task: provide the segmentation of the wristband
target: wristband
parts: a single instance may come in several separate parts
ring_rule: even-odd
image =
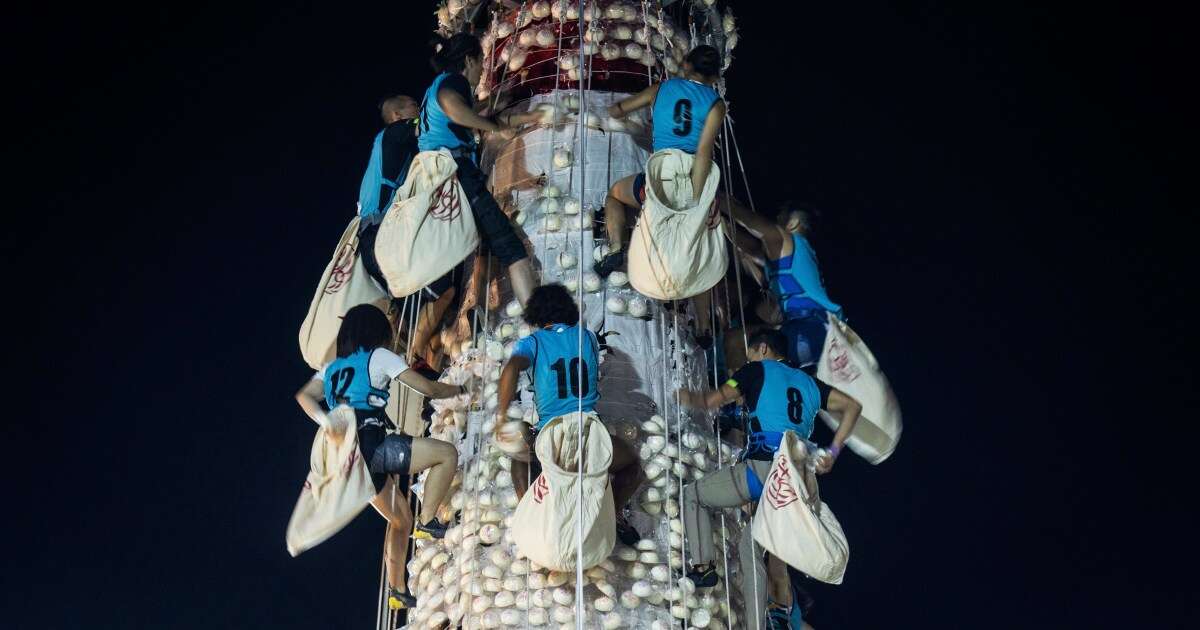
[[[834,459],[836,459],[840,453],[841,447],[831,444],[827,449]]]

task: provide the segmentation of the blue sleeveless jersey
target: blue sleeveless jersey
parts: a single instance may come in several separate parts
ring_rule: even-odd
[[[794,233],[792,237],[794,248],[793,254],[782,258],[777,261],[767,261],[766,270],[771,288],[779,299],[780,305],[786,316],[804,309],[823,309],[841,317],[841,307],[829,298],[822,284],[815,254],[807,239]]]
[[[360,186],[359,201],[359,215],[364,219],[380,213],[380,198],[381,186],[386,186],[391,189],[392,197],[401,182],[386,179],[383,175],[382,145],[385,131],[380,131],[375,138],[370,158]]]
[[[786,365],[779,361],[766,360],[751,362],[738,371],[746,382],[737,382],[739,390],[745,398],[750,414],[749,426],[750,438],[746,456],[756,459],[773,455],[784,438],[784,431],[791,431],[806,440],[811,436],[817,413],[821,408],[821,390],[808,374]],[[762,383],[749,383],[750,378],[754,372],[749,366],[761,366]]]
[[[386,403],[389,397],[389,392],[375,388],[371,384],[369,371],[370,359],[373,351],[360,349],[347,357],[338,358],[327,366],[324,373],[324,388],[326,404],[330,410],[343,402],[356,409],[369,410],[379,408],[368,401],[370,396],[377,397]]]
[[[706,85],[686,79],[673,78],[661,83],[652,108],[653,126],[652,142],[654,151],[665,149],[679,149],[692,154],[696,152],[702,131],[709,111],[720,97],[716,90]]]
[[[758,419],[762,432],[781,432],[791,430],[807,440],[814,428],[814,420],[820,406],[820,392],[814,379],[803,371],[791,367],[779,361],[763,361],[764,381],[756,408],[751,413]]]
[[[598,340],[590,330],[585,329],[581,356],[579,352],[578,326],[556,324],[549,329],[539,330],[519,341],[513,352],[513,356],[523,356],[530,360],[539,420],[537,429],[553,418],[578,411],[581,398],[583,412],[593,411],[598,398]],[[582,364],[582,381],[579,373]]]
[[[465,77],[444,72],[438,76],[427,90],[421,105],[418,141],[418,146],[421,151],[431,151],[443,148],[451,149],[462,148],[473,150],[475,146],[474,134],[467,128],[454,124],[438,102],[437,94],[447,79],[456,76],[465,83]]]

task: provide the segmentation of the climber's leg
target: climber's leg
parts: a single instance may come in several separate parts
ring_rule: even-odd
[[[411,454],[412,462],[408,472],[414,475],[425,470],[430,470],[425,480],[419,520],[420,523],[429,523],[434,520],[445,498],[454,476],[457,464],[458,454],[454,445],[441,440],[429,438],[412,438]]]
[[[424,304],[419,315],[411,340],[411,346],[414,358],[422,358],[430,362],[430,342],[432,338],[439,329],[446,312],[452,303],[457,294],[457,288],[450,283],[440,293],[437,298]]]
[[[644,476],[635,450],[623,438],[612,436],[613,453],[610,471],[613,477],[613,485],[614,505],[617,511],[621,510],[628,501],[637,491],[644,480]]]
[[[407,539],[412,528],[413,521],[407,498],[397,490],[395,479],[389,477],[382,489],[371,502],[372,506],[389,522],[385,536],[385,564],[388,583],[392,590],[388,601],[393,608],[408,607],[408,600],[412,596],[403,596],[405,586],[403,582],[404,568],[407,558]]]
[[[364,268],[370,277],[376,281],[384,291],[388,291],[388,284],[379,267],[375,254],[375,246],[379,223],[364,228],[360,231],[358,253]]]
[[[792,591],[786,564],[773,554],[767,553],[767,568],[770,599],[778,606],[790,609],[792,602]]]
[[[486,186],[486,177],[470,158],[459,157],[455,159],[458,166],[457,176],[471,206],[478,231],[490,250],[508,270],[513,292],[523,305],[538,283],[525,247],[512,224]]]
[[[644,196],[639,196],[638,191],[644,189],[644,176],[639,174],[618,180],[610,188],[605,204],[605,225],[610,249],[610,253],[593,267],[597,274],[606,277],[613,271],[624,267],[627,242],[625,234],[626,230],[628,207],[640,209]]]
[[[530,483],[541,471],[540,463],[537,459],[534,448],[536,440],[536,430],[526,425],[525,430],[525,440],[530,456],[530,462],[525,462],[515,459],[511,460],[510,473],[518,501],[522,498]]]
[[[695,566],[711,565],[715,558],[712,542],[711,516],[708,508],[725,508],[741,506],[751,500],[745,477],[748,464],[740,463],[710,473],[684,487],[681,498],[681,510],[688,548],[688,557]]]
[[[714,340],[711,306],[712,302],[712,289],[692,297],[696,315],[695,339],[698,345],[704,350],[712,348]]]

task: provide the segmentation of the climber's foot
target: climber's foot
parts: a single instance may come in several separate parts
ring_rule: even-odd
[[[626,259],[624,250],[618,250],[607,255],[600,261],[594,265],[594,271],[603,278],[608,276],[613,272],[625,267]]]
[[[631,547],[636,545],[641,538],[640,534],[637,531],[623,516],[619,516],[616,520],[616,534],[618,539],[624,544]]]
[[[412,595],[403,592],[393,587],[389,587],[388,604],[391,610],[414,609],[416,605],[416,599]]]
[[[710,588],[715,586],[719,580],[714,566],[710,565],[694,565],[691,570],[687,573],[687,577],[694,583],[697,588]]]
[[[412,537],[415,539],[440,539],[444,537],[448,528],[445,524],[442,524],[436,517],[425,524],[416,523]]]

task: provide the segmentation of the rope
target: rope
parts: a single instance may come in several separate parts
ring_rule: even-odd
[[[731,240],[734,251],[735,277],[739,296],[738,302],[740,320],[742,324],[742,332],[744,348],[748,354],[748,336],[745,323],[744,304],[741,298],[743,291],[741,277],[741,257],[737,246],[736,235],[737,223],[733,220],[732,209],[733,199],[731,177],[725,177],[726,199],[726,208],[731,228],[734,232],[734,236]],[[729,115],[723,120],[723,134],[726,140],[722,148],[722,156],[726,174],[730,173],[729,143],[731,128]]]
[[[577,630],[584,630],[583,585],[583,522],[583,454],[584,428],[581,389],[586,386],[583,375],[584,361],[578,360],[577,367],[579,388],[576,392],[578,432],[577,449],[577,485],[575,619]],[[586,85],[581,74],[578,88],[580,114],[577,121],[577,134],[579,141],[579,161],[580,185],[579,194],[581,219],[585,215],[584,204],[586,168],[586,147],[587,131],[584,123],[586,107]],[[583,270],[585,266],[584,249],[584,231],[591,228],[581,220],[579,234],[579,251],[577,267],[577,291],[579,307],[577,326],[577,357],[582,357],[584,332],[583,309]],[[584,32],[587,0],[581,0],[578,22],[578,32],[580,37],[579,66],[581,73],[587,68],[590,82],[590,69],[586,65],[587,61],[582,40]]]
[[[730,582],[728,542],[725,510],[721,510],[719,514],[721,526],[722,557],[724,569],[723,577],[725,594],[727,619],[727,627],[732,628],[733,624],[731,615],[732,611]],[[721,442],[719,426],[714,432],[717,445],[718,470],[724,467],[724,453]],[[714,349],[714,360],[712,366],[714,381],[720,388],[720,378],[718,373],[715,347]],[[710,300],[710,314],[712,321],[716,322],[716,300]],[[726,287],[726,297],[728,301],[728,287]]]
[[[739,297],[739,313],[743,324],[742,333],[745,351],[748,355],[748,337],[745,324],[744,305],[740,297],[742,293],[742,287],[740,267],[740,254],[734,237],[733,244],[735,255],[735,271]],[[760,627],[762,613],[758,605],[759,600],[758,561],[758,554],[755,550],[755,543],[751,537],[751,565],[753,576],[754,604],[755,619]],[[731,172],[729,156],[729,143],[731,139],[736,152],[736,140],[732,138],[732,128],[731,117],[727,114],[723,122],[723,132],[727,141],[722,152],[724,162],[726,166],[726,173]],[[732,213],[732,183],[726,178],[727,211],[732,229],[736,230],[736,224],[733,220]],[[753,211],[754,207],[740,153],[738,151],[738,163],[747,186],[748,197]]]
[[[387,544],[387,533],[394,527],[389,520],[385,533],[384,551],[381,560],[380,581],[376,624],[377,630],[388,630],[389,626],[393,625],[398,612],[392,611],[383,605],[388,599],[387,561],[389,557],[389,550]],[[415,302],[417,308],[410,310],[409,306],[414,302],[411,295],[405,297],[399,316],[400,320],[398,330],[403,324],[403,318],[408,317],[408,333],[409,341],[405,343],[406,360],[411,364],[415,349],[411,344],[415,323],[420,320],[418,315],[421,304],[422,292],[417,292]],[[403,427],[409,392],[407,387],[402,387],[397,416],[399,420],[398,431]],[[399,475],[393,475],[390,502],[391,512],[395,512],[397,487],[395,480]],[[408,489],[408,499],[410,503],[410,510],[416,507],[413,503],[412,484]],[[407,541],[406,558],[412,555],[413,541]],[[399,334],[392,344],[392,350],[398,350],[400,345]]]
[[[667,405],[670,399],[667,395],[669,389],[666,375],[669,371],[668,358],[669,347],[666,329],[666,317],[660,317],[660,349],[662,358],[661,381],[661,386],[663,394],[664,405],[661,410],[665,424],[668,412]],[[670,483],[670,477],[673,473],[673,467],[668,467],[665,473],[668,477],[668,486]],[[669,426],[664,426],[664,437],[669,437]],[[671,499],[668,492],[664,499],[664,504]],[[673,605],[677,600],[669,597],[668,601]],[[680,570],[686,573],[686,565],[682,565]],[[668,596],[674,591],[668,589]],[[668,567],[670,558],[668,551]]]
[[[649,12],[649,2],[646,0],[642,0],[643,33],[645,34],[645,44],[644,42],[645,51],[657,60],[657,56],[654,54],[651,42],[652,34],[646,17]],[[648,87],[653,85],[653,71],[656,66],[647,66],[647,73]]]
[[[414,301],[415,305],[410,314],[410,324],[408,330],[408,335],[406,354],[406,360],[411,366],[416,350],[412,342],[415,332],[415,327],[419,325],[424,291],[417,291]],[[413,488],[414,484],[410,482],[406,490],[407,494],[407,501],[409,505],[414,525],[417,521],[419,513],[417,500]],[[402,387],[402,406],[397,415],[401,417],[401,424],[397,426],[399,431],[404,425],[408,411],[409,387]],[[410,559],[415,551],[415,541],[410,538],[406,542],[405,560]],[[396,488],[398,484],[394,479],[392,487],[391,508],[393,514],[395,511]],[[391,614],[390,625],[394,626],[400,613],[396,611]],[[422,494],[421,505],[424,505],[424,494]]]
[[[386,556],[381,557],[380,574],[380,583],[379,592],[377,598],[377,607],[376,630],[385,630],[383,611],[384,609],[386,577]]]
[[[565,23],[565,12],[560,12],[558,21],[557,48],[554,59],[557,69],[555,73],[555,85],[553,95],[553,103],[556,119],[561,101],[561,69],[559,65],[563,52],[563,27]],[[548,142],[542,142],[537,144],[547,144],[548,154],[547,162],[553,166],[553,156],[557,127],[552,120]],[[539,247],[539,259],[543,261],[547,259],[550,238],[543,238]],[[539,282],[545,282],[546,266],[542,265],[539,271]],[[535,146],[525,142],[520,150],[526,152]],[[515,148],[506,155],[516,154],[519,150]],[[547,176],[543,185],[549,184],[549,176]],[[518,143],[512,143],[515,147]],[[547,174],[543,173],[540,177]]]
[[[677,456],[676,461],[682,461],[682,452],[684,445],[682,437],[683,431],[682,427],[683,419],[682,407],[680,403],[678,388],[676,388],[673,415],[676,421],[676,434]],[[676,301],[672,314],[672,323],[673,337],[671,341],[671,353],[672,367],[679,367],[675,357],[680,338],[679,332],[678,313],[680,303]],[[684,543],[681,548],[681,563],[686,573],[687,561],[687,535],[685,527],[684,532]],[[682,475],[677,475],[677,502],[682,503],[684,480]],[[675,468],[672,464],[672,473]]]

